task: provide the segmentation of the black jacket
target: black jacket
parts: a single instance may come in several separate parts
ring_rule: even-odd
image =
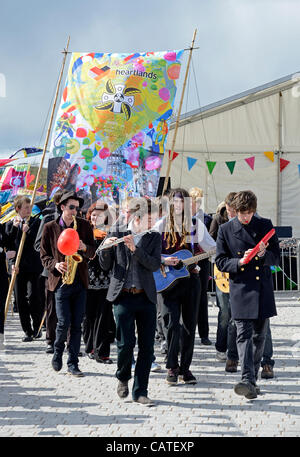
[[[269,244],[264,257],[260,258],[257,256],[244,266],[238,266],[239,259],[243,257],[245,252],[255,246],[273,226],[270,220],[257,216],[253,216],[249,226],[250,235],[236,217],[219,227],[217,241],[216,259],[215,260],[217,266],[220,271],[229,273],[231,313],[234,319],[264,319],[273,316],[277,314],[276,309],[273,288],[273,281],[270,267],[274,265],[278,265],[280,261],[280,252],[278,240],[276,234],[269,240]]]
[[[29,273],[41,273],[43,269],[40,258],[39,253],[34,250],[34,243],[36,238],[40,223],[40,219],[31,216],[28,223],[29,229],[26,233],[25,241],[19,266],[20,273],[24,272]],[[8,237],[9,249],[18,252],[18,251],[22,236],[22,232],[21,228],[13,226],[13,220],[8,221],[6,224],[6,233]],[[9,262],[10,264],[15,262],[16,258]]]
[[[143,288],[148,298],[151,302],[156,303],[157,297],[156,289],[153,274],[153,272],[159,269],[161,264],[161,238],[160,234],[155,232],[145,234],[137,244],[135,252],[132,254],[130,250],[126,247],[124,243],[120,243],[112,248],[101,250],[99,254],[100,265],[104,270],[108,270],[112,269],[112,273],[107,296],[107,300],[111,302],[115,302],[124,286],[128,269],[131,261],[131,256],[136,256],[139,266],[138,275]],[[115,231],[109,232],[108,237],[115,237],[120,238],[129,233],[125,226],[115,227]]]

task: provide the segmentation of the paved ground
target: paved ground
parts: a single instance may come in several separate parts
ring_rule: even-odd
[[[84,356],[80,361],[80,367],[85,374],[84,378],[74,378],[66,374],[66,363],[60,373],[55,373],[51,367],[51,355],[45,354],[44,334],[41,340],[23,344],[18,315],[9,314],[6,327],[7,351],[0,356],[0,437],[7,437],[87,437],[239,437],[274,436],[281,437],[300,436],[300,306],[299,295],[277,296],[278,316],[272,319],[271,326],[273,337],[276,378],[269,381],[259,380],[263,395],[251,401],[233,394],[233,385],[239,378],[239,374],[227,374],[224,370],[224,363],[216,361],[214,346],[203,346],[197,337],[192,370],[198,380],[198,384],[194,386],[179,384],[175,387],[169,387],[165,381],[166,371],[150,374],[149,396],[158,401],[156,408],[145,408],[128,399],[121,401],[116,393],[115,364],[102,366]],[[215,342],[217,310],[212,301],[209,308],[210,336]],[[163,364],[163,359],[156,345],[157,360]],[[116,350],[113,344],[111,357],[116,361]]]

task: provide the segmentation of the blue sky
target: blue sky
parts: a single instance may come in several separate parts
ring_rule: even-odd
[[[198,30],[196,45],[200,48],[194,52],[193,62],[197,79],[196,83],[192,72],[186,99],[183,105],[183,112],[199,108],[199,102],[196,96],[196,84],[200,95],[201,106],[208,104],[287,75],[300,71],[300,0],[294,0],[157,0],[138,0],[119,1],[87,0],[83,1],[73,0],[32,0],[12,1],[0,3],[0,83],[5,79],[5,97],[0,96],[0,157],[6,157],[22,147],[43,146],[46,134],[47,118],[54,92],[62,59],[61,53],[67,41],[67,36],[71,35],[70,50],[82,52],[102,51],[113,52],[154,51],[186,48],[190,46],[194,29]],[[177,104],[180,96],[180,89],[177,96]]]

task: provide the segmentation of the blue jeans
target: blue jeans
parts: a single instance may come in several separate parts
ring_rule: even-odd
[[[78,354],[80,349],[81,335],[81,326],[83,319],[85,310],[86,298],[86,290],[80,280],[81,279],[75,279],[74,283],[70,285],[63,285],[55,291],[56,312],[58,320],[56,330],[56,338],[54,344],[54,350],[55,354],[62,355],[65,347],[65,343],[67,339],[68,330],[70,327],[69,350],[69,354],[67,362],[67,366],[73,366],[77,367],[78,363]]]
[[[216,298],[218,309],[219,307],[217,333],[215,346],[217,351],[222,352],[227,352],[227,358],[230,360],[238,361],[238,355],[236,343],[236,327],[234,321],[231,317],[230,301],[230,297],[229,293],[225,293],[221,292],[217,287],[216,290]]]

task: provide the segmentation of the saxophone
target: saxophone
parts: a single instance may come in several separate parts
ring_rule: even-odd
[[[75,254],[65,256],[65,260],[67,264],[67,271],[63,273],[62,278],[62,284],[66,284],[69,285],[73,284],[75,277],[78,264],[82,262],[83,260],[82,256],[76,252]],[[77,217],[73,216],[74,226],[74,230],[77,230],[77,223],[76,218]]]

